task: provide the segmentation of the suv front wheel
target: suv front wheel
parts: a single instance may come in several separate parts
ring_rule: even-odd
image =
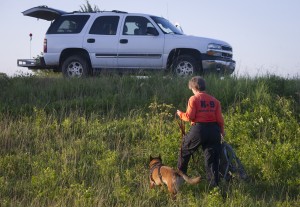
[[[62,65],[62,68],[63,76],[67,78],[74,78],[87,77],[89,74],[90,68],[88,63],[85,58],[82,57],[77,55],[73,55],[65,59]]]
[[[198,66],[196,61],[195,58],[189,55],[180,55],[182,56],[178,56],[174,62],[173,65],[172,69],[174,74],[177,76],[184,77],[194,75],[198,70]]]

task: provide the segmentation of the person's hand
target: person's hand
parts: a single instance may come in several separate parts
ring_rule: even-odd
[[[176,110],[178,111],[176,112],[179,117],[181,117],[182,112],[180,110]]]
[[[221,143],[225,142],[224,136],[225,138],[225,132],[223,133],[221,133]]]

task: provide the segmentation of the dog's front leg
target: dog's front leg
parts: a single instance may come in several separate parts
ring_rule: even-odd
[[[155,183],[154,182],[150,180],[150,189],[152,189],[155,185]]]

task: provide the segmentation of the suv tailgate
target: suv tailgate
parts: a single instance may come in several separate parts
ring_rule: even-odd
[[[33,17],[40,19],[42,19],[50,21],[54,20],[60,16],[67,13],[67,12],[60,10],[55,9],[45,6],[37,6],[22,12],[24,14],[22,15]]]

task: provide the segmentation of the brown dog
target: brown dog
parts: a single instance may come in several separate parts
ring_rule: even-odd
[[[190,184],[196,184],[200,182],[201,177],[190,178],[179,170],[176,171],[170,167],[162,165],[162,161],[161,156],[157,157],[154,157],[150,156],[150,161],[149,165],[150,169],[150,177],[149,175],[150,181],[150,186],[151,190],[155,185],[163,185],[164,182],[167,186],[169,191],[173,199],[175,199],[180,186],[183,182],[183,180]]]

